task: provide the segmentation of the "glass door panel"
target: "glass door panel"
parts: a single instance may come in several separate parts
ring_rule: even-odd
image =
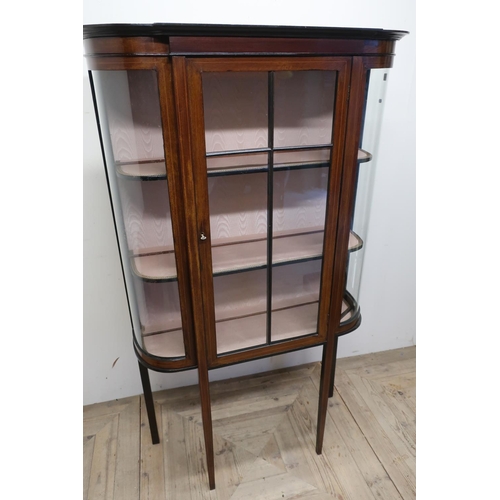
[[[263,173],[246,174],[209,177],[208,182],[212,252],[212,270],[214,278],[214,294],[217,348],[218,353],[233,351],[265,343],[266,339],[266,269],[268,264],[267,243],[268,226],[267,219],[267,175]]]
[[[213,271],[214,275],[225,274],[250,269],[262,268],[267,266],[267,247],[266,242],[268,230],[267,217],[267,175],[263,173],[246,174],[214,177],[208,179],[209,200]]]
[[[271,341],[292,337],[317,333],[317,322],[322,258],[329,168],[314,168],[282,171],[274,172],[273,197],[273,263],[275,267],[272,271],[272,326]],[[292,304],[284,308],[280,306],[282,293],[286,297],[290,292],[295,299]],[[289,284],[284,287],[283,280]],[[287,326],[291,322],[293,328]]]
[[[272,341],[279,341],[290,338],[317,333],[317,323],[319,299],[321,268],[321,259],[307,261],[278,266],[273,269],[272,296]]]
[[[275,94],[274,146],[278,148],[294,146],[305,146],[327,144],[331,144],[332,134],[334,99],[336,88],[336,71],[283,71],[275,73],[274,83]]]
[[[285,264],[282,268],[272,270],[272,299],[271,342],[317,333],[324,232],[328,183],[332,146],[334,107],[337,75],[336,71],[296,71],[292,72],[277,72],[274,80],[275,102],[273,176],[273,262],[275,266]],[[282,257],[283,248],[287,249],[286,259]],[[282,302],[289,305],[279,306]]]
[[[205,136],[207,163],[207,169],[210,175],[224,175],[228,173],[240,173],[246,170],[251,171],[263,171],[267,170],[268,156],[267,152],[268,136],[268,86],[266,73],[250,72],[231,72],[203,73],[203,91],[205,122]]]
[[[216,320],[217,352],[221,354],[260,345],[265,345],[266,341],[267,301],[266,302],[267,276],[266,269],[259,269],[214,277],[215,316]]]
[[[92,76],[99,112],[99,119],[105,154],[107,174],[115,218],[121,257],[131,312],[134,334],[138,344],[144,351],[159,357],[174,358],[185,357],[185,351],[179,299],[179,295],[169,195],[157,74],[156,70],[94,70]]]
[[[201,72],[202,82],[209,205],[217,354],[221,355],[298,337],[317,334],[327,194],[333,141],[334,106],[338,71],[314,70],[295,71],[263,71]]]

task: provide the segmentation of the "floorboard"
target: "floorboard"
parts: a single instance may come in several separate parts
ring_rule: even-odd
[[[322,456],[315,453],[316,417],[321,364],[315,363],[271,372],[211,383],[216,480],[216,490],[209,491],[197,386],[153,393],[161,442],[152,446],[143,396],[138,396],[84,407],[83,428],[83,493],[86,500],[262,500],[302,499],[309,500],[408,500],[416,498],[416,434],[415,347],[401,349],[338,360],[334,395],[329,401]]]

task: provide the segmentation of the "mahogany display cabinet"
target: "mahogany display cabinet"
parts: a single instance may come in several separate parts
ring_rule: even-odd
[[[328,399],[332,395],[338,337],[356,329],[360,323],[359,290],[377,142],[388,72],[393,63],[395,44],[406,32],[375,29],[156,24],[148,25],[86,25],[82,31],[133,333],[133,345],[138,358],[153,443],[159,442],[148,369],[165,372],[198,369],[209,486],[215,489],[215,480],[208,369],[323,345],[316,451],[321,454]]]

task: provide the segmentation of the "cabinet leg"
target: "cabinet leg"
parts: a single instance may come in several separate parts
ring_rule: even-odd
[[[202,419],[204,436],[209,484],[210,490],[215,489],[215,476],[214,461],[213,438],[212,426],[211,407],[209,385],[208,370],[204,370],[199,367],[198,371],[199,377],[199,385],[201,405],[202,415]]]
[[[146,406],[150,429],[152,442],[154,444],[158,444],[160,440],[158,430],[153,399],[148,369],[139,362],[139,367],[143,390],[144,397]]]
[[[338,340],[338,336],[335,336],[334,356],[330,377],[329,396],[327,397],[331,398],[333,396],[334,390],[334,385],[336,366],[337,356]]]
[[[328,397],[330,386],[333,361],[336,357],[336,353],[337,343],[333,337],[323,346],[323,353],[321,374],[318,411],[317,428],[316,450],[317,454],[321,454],[322,450],[328,403]]]

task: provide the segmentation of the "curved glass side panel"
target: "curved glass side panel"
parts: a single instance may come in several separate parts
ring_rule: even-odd
[[[368,88],[365,105],[365,111],[360,146],[358,153],[357,176],[357,185],[354,211],[349,242],[349,251],[346,272],[346,291],[342,305],[341,324],[348,323],[359,311],[359,299],[364,253],[367,237],[371,201],[377,156],[378,142],[383,111],[388,73],[388,69],[372,69],[369,75]]]
[[[92,72],[109,187],[134,334],[138,344],[145,351],[156,356],[168,358],[185,357],[185,350],[181,318],[172,226],[167,178],[157,77],[156,70],[124,70],[116,71],[98,70]]]

